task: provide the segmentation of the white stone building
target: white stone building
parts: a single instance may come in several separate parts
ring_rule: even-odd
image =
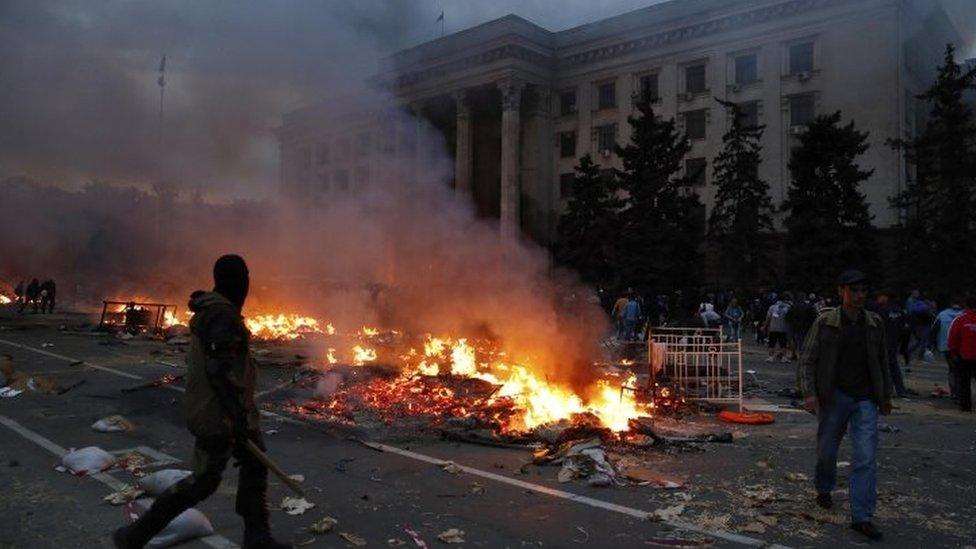
[[[470,190],[480,215],[499,218],[503,235],[526,234],[543,243],[550,242],[566,200],[574,165],[588,152],[603,166],[621,167],[610,144],[628,140],[627,118],[639,98],[650,98],[657,113],[677,119],[694,144],[685,168],[699,174],[697,188],[707,206],[713,198],[710,163],[718,152],[729,119],[713,96],[737,102],[766,127],[761,175],[769,182],[774,203],[784,200],[788,183],[788,160],[803,124],[816,115],[841,110],[845,120],[854,119],[859,130],[870,132],[870,147],[862,164],[876,171],[864,188],[878,227],[889,227],[899,219],[887,199],[906,185],[906,170],[899,154],[885,145],[885,140],[915,131],[925,111],[913,96],[930,84],[947,42],[960,43],[961,37],[936,0],[674,0],[560,32],[551,32],[521,18],[511,15],[401,51],[386,59],[374,81],[402,108],[420,115],[442,134],[454,164],[453,185]],[[335,114],[326,104],[286,114],[279,130],[282,192],[312,204],[328,203],[330,193],[352,192],[369,182],[372,155],[391,154],[423,160],[423,151],[416,150],[416,125],[399,123],[382,111]]]

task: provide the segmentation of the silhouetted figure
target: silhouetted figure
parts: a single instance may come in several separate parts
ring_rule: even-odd
[[[53,279],[49,279],[40,284],[40,308],[42,314],[46,313],[48,314],[53,313],[56,300],[56,284]]]
[[[33,304],[33,313],[38,313],[38,300],[40,292],[40,285],[38,279],[34,278],[27,287],[25,291],[24,301],[22,303],[19,312],[23,313],[28,304]]]

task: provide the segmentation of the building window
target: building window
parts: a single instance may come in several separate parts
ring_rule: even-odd
[[[576,157],[576,149],[577,135],[575,131],[566,131],[559,134],[560,158]]]
[[[597,145],[598,151],[605,156],[608,156],[613,150],[615,143],[616,124],[608,124],[596,127]]]
[[[741,127],[747,128],[756,127],[759,125],[759,102],[757,101],[738,103],[738,121]]]
[[[789,74],[794,75],[805,72],[810,72],[814,70],[814,44],[811,42],[796,44],[789,46]]]
[[[685,160],[685,174],[688,186],[697,187],[705,186],[706,180],[707,160],[704,158],[694,158]]]
[[[574,184],[575,180],[575,173],[564,173],[559,176],[560,196],[561,199],[569,199],[573,197]]]
[[[328,143],[321,143],[317,145],[315,154],[316,158],[316,163],[319,165],[325,165],[329,163],[330,159],[330,148]]]
[[[698,64],[685,67],[685,92],[691,94],[705,93],[707,91],[706,86],[706,68],[705,64]]]
[[[638,83],[639,101],[649,103],[657,101],[659,98],[659,87],[658,74],[649,74],[640,76]]]
[[[345,191],[349,189],[349,176],[348,171],[344,170],[337,170],[334,174],[334,181],[337,189],[341,191]]]
[[[690,111],[683,113],[686,134],[689,139],[706,139],[707,109],[699,109],[701,110]]]
[[[758,81],[758,66],[756,54],[740,55],[735,58],[735,83],[741,85],[753,83]]]
[[[310,168],[311,164],[311,147],[303,147],[298,150],[298,160],[299,164],[302,169],[306,169]]]
[[[791,127],[805,126],[813,121],[815,117],[815,98],[814,94],[802,94],[789,97],[790,119],[790,123]]]
[[[616,107],[616,96],[615,83],[611,82],[598,85],[598,109],[608,109]]]
[[[576,90],[567,90],[560,93],[559,100],[560,115],[565,116],[577,113],[577,95]]]

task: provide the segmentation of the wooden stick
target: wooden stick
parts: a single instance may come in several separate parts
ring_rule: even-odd
[[[305,493],[301,486],[293,479],[288,476],[274,461],[258,447],[254,443],[251,439],[247,439],[246,446],[249,452],[272,472],[294,492],[303,498],[305,497]]]

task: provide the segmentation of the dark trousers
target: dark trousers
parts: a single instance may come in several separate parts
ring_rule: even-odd
[[[956,388],[959,398],[960,409],[964,411],[973,411],[971,380],[976,376],[976,361],[968,361],[960,359],[956,361]]]
[[[903,374],[898,361],[898,351],[899,349],[897,340],[888,342],[887,349],[889,368],[892,381],[897,394],[902,397],[906,392]]]
[[[41,298],[40,305],[41,313],[53,313],[55,305],[55,296],[46,296]]]
[[[151,507],[132,526],[132,537],[129,541],[141,547],[181,513],[202,501],[214,493],[220,484],[222,474],[231,456],[239,463],[239,479],[236,497],[235,511],[245,519],[245,538],[249,529],[259,530],[266,535],[268,527],[268,512],[266,498],[268,470],[242,444],[227,438],[196,438],[193,474],[180,481],[157,498]],[[264,446],[259,433],[251,433],[251,440],[263,450]]]

